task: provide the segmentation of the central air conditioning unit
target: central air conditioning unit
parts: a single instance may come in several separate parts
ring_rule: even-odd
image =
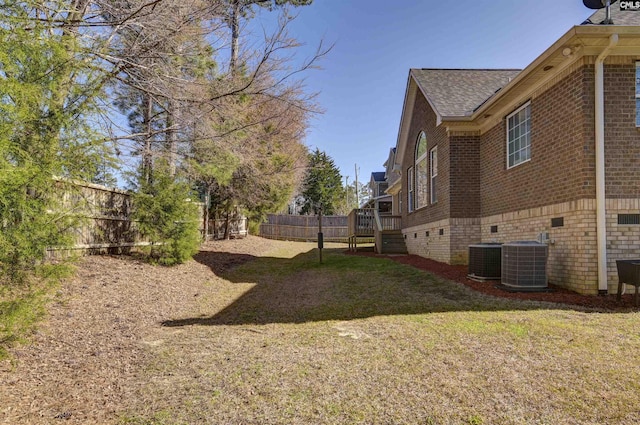
[[[482,243],[469,246],[469,257],[468,278],[481,281],[490,280],[500,280],[501,274],[502,243]]]
[[[506,243],[502,245],[502,260],[501,283],[500,287],[509,291],[518,292],[541,292],[548,291],[547,276],[546,269],[548,253],[548,245],[534,241],[515,241],[517,242]]]

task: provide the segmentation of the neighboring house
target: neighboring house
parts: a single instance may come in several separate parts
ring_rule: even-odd
[[[396,147],[390,149],[389,155],[387,160],[384,164],[385,168],[385,178],[388,186],[386,192],[388,194],[392,197],[392,215],[398,215],[402,214],[403,204],[402,190],[401,189],[400,167],[396,165]]]
[[[369,183],[370,199],[362,208],[372,208],[377,210],[381,214],[392,214],[392,196],[386,193],[388,186],[385,175],[385,172],[373,172]]]
[[[617,286],[616,259],[640,258],[640,25],[640,12],[624,12],[612,6],[613,25],[575,25],[525,69],[410,69],[393,165],[386,170],[400,170],[400,181],[391,183],[388,192],[401,199],[402,230],[409,252],[451,264],[466,264],[468,245],[480,242],[532,240],[548,236],[549,244],[547,270],[549,281],[582,293],[615,292]],[[589,19],[596,24],[604,19],[604,10],[600,10]]]

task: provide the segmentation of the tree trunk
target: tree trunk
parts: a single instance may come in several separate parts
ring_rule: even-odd
[[[240,8],[241,10],[240,0],[235,0],[232,5],[231,15],[230,19],[231,33],[231,44],[230,67],[230,72],[231,76],[235,76],[237,65],[238,54],[239,44],[239,30]]]
[[[146,184],[150,184],[151,179],[152,159],[151,143],[152,135],[152,126],[151,122],[152,110],[152,105],[153,107],[151,96],[145,94],[143,100],[144,103],[143,107],[144,109],[143,116],[145,132],[146,132],[145,138],[145,142],[142,155],[142,169],[143,179]]]
[[[204,239],[205,243],[208,239],[209,229],[209,203],[211,190],[209,185],[208,187],[207,185],[205,197],[204,214]]]
[[[230,208],[226,208],[225,215],[225,224],[224,239],[229,241],[230,237]]]
[[[177,108],[175,103],[176,102],[169,98],[167,106],[167,130],[166,139],[168,154],[167,158],[169,167],[169,173],[171,177],[175,177],[176,171],[177,145],[177,134],[174,127],[177,121],[176,116]]]

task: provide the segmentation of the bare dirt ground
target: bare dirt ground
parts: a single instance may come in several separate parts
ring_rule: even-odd
[[[207,265],[194,261],[172,268],[151,265],[126,257],[85,257],[79,262],[77,276],[60,288],[49,308],[49,316],[34,336],[31,344],[22,346],[12,351],[13,361],[0,362],[0,424],[50,424],[60,420],[65,423],[84,424],[113,423],[121,411],[138,398],[145,382],[139,372],[150,361],[147,348],[158,343],[153,336],[163,320],[171,319],[186,311],[193,311],[199,297],[207,296],[206,290],[215,290],[213,285],[204,285],[220,279],[215,275],[274,247],[271,241],[251,237],[231,243],[211,242],[203,249],[217,252],[214,262],[210,261]]]

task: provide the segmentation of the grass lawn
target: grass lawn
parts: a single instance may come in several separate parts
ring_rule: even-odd
[[[636,314],[610,314],[576,311],[558,306],[506,301],[482,297],[463,287],[388,260],[345,256],[338,250],[325,252],[323,265],[317,263],[317,252],[292,244],[239,267],[224,276],[233,301],[223,308],[213,308],[210,316],[178,318],[163,324],[177,331],[170,345],[165,344],[149,372],[158,384],[148,387],[150,399],[172,401],[161,408],[169,423],[337,423],[467,423],[550,423],[636,423],[640,421],[640,316]],[[219,306],[218,295],[201,301],[204,306]]]
[[[182,306],[130,331],[135,346],[144,353],[127,367],[134,370],[121,383],[124,396],[104,421],[116,424],[592,424],[640,424],[640,313],[616,313],[588,311],[560,305],[500,299],[480,295],[462,285],[437,278],[422,271],[385,259],[342,255],[343,248],[325,249],[322,265],[312,244],[269,241],[269,248],[252,257],[224,248],[199,254],[197,264],[207,269],[190,287]],[[81,420],[79,415],[70,415],[69,421]],[[137,299],[137,310],[147,308]],[[126,269],[129,260],[119,260]]]

